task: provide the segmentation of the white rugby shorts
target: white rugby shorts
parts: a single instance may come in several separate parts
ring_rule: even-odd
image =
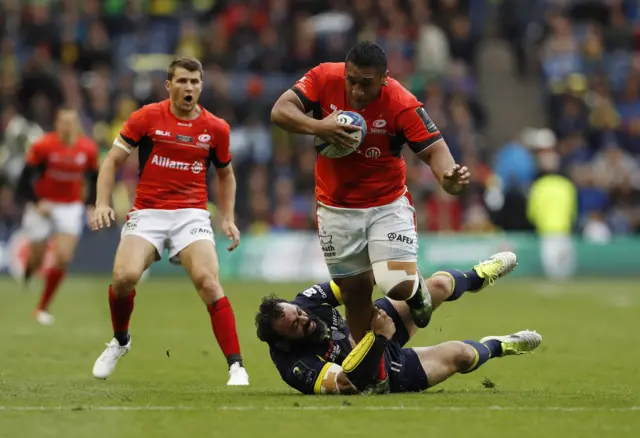
[[[353,276],[370,270],[372,263],[391,260],[416,260],[418,252],[418,239],[415,221],[415,210],[407,196],[404,195],[389,204],[362,209],[333,207],[318,203],[317,220],[320,242],[326,263],[332,278],[341,278]]]
[[[83,232],[85,207],[83,203],[79,202],[73,203],[52,203],[51,215],[47,216],[42,215],[36,210],[35,205],[29,204],[26,208],[22,220],[22,227],[29,240],[33,242],[40,242],[46,240],[53,234],[68,234],[78,236]]]
[[[179,264],[178,256],[181,251],[192,243],[199,240],[208,240],[214,242],[214,235],[211,225],[210,214],[207,210],[191,208],[171,210],[151,209],[134,210],[129,213],[122,229],[121,236],[134,235],[141,237],[153,244],[157,251],[159,258],[163,255],[165,249],[167,249],[169,258],[172,263]]]

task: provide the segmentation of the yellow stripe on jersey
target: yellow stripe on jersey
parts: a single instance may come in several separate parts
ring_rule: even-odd
[[[373,332],[368,332],[365,336],[356,346],[351,352],[344,360],[342,366],[345,372],[348,373],[354,370],[361,363],[363,359],[368,353],[375,341],[375,336]]]
[[[323,393],[322,389],[322,385],[324,378],[332,364],[331,362],[327,362],[323,367],[317,378],[317,379],[314,385],[314,392],[315,394],[319,394]]]
[[[333,293],[337,301],[338,301],[339,305],[343,305],[344,303],[341,296],[341,291],[339,286],[332,280],[330,282],[330,286]]]

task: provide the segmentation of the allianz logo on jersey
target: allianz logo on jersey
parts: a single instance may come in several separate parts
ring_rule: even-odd
[[[195,174],[200,174],[204,169],[204,164],[200,161],[194,161],[193,163],[185,162],[174,160],[164,157],[158,155],[154,155],[152,159],[151,163],[160,167],[179,170],[185,171],[189,170]]]

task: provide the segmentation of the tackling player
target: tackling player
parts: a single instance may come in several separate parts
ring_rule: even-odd
[[[384,298],[377,300],[371,324],[372,330],[356,345],[350,338],[346,323],[336,308],[342,304],[341,289],[333,282],[314,286],[300,293],[291,302],[271,296],[264,298],[256,316],[257,336],[269,344],[271,357],[283,380],[294,389],[307,394],[332,394],[418,392],[438,384],[457,373],[473,372],[490,359],[533,351],[543,341],[540,335],[531,331],[522,331],[508,336],[488,336],[478,341],[452,341],[429,347],[403,348],[418,329],[412,320],[406,303]],[[435,308],[443,302],[457,299],[466,291],[476,292],[512,270],[515,265],[515,256],[510,253],[499,253],[465,273],[458,271],[440,271],[426,281]],[[384,354],[388,374],[382,382],[376,379],[377,366]],[[507,267],[500,260],[514,260]]]
[[[143,272],[167,250],[170,261],[183,265],[208,310],[213,331],[229,365],[229,385],[249,385],[249,377],[243,365],[233,311],[219,281],[218,262],[209,213],[206,207],[208,198],[207,171],[212,163],[216,169],[219,207],[222,217],[222,231],[233,241],[228,251],[237,248],[240,238],[234,215],[236,185],[229,148],[230,126],[223,120],[216,117],[197,103],[202,89],[203,66],[197,59],[179,58],[170,63],[166,84],[170,99],[142,107],[130,116],[100,168],[98,179],[96,208],[92,224],[94,230],[110,226],[115,217],[110,201],[115,175],[133,150],[137,148],[140,165],[140,177],[133,206],[122,229],[122,237],[115,256],[112,283],[109,287],[109,300],[114,336],[95,363],[92,375],[105,380],[114,370],[117,363],[130,349],[129,321],[134,308],[135,288]]]
[[[49,312],[49,306],[65,275],[67,267],[73,257],[84,223],[85,206],[82,201],[85,182],[87,183],[85,200],[87,216],[91,216],[96,195],[96,184],[98,165],[98,147],[92,140],[81,133],[77,112],[70,108],[60,108],[57,113],[54,132],[48,133],[30,147],[26,156],[26,163],[19,180],[16,194],[19,201],[27,202],[22,225],[29,241],[28,259],[24,271],[23,282],[26,286],[34,273],[41,269],[49,238],[53,238],[54,256],[53,266],[45,274],[44,288],[39,302],[34,313],[36,320],[43,325],[51,325],[55,319]]]
[[[318,155],[315,170],[318,231],[324,255],[331,277],[340,287],[345,304],[348,324],[354,339],[360,341],[369,327],[373,310],[371,298],[374,282],[390,299],[408,302],[414,322],[421,328],[428,324],[431,308],[425,304],[426,292],[417,268],[418,244],[414,209],[406,185],[406,169],[401,150],[405,144],[429,166],[445,191],[452,194],[459,194],[469,182],[467,168],[456,164],[440,132],[427,114],[422,104],[398,82],[387,75],[387,59],[383,48],[370,42],[361,42],[351,48],[344,63],[325,63],[313,68],[276,102],[271,113],[272,122],[290,132],[317,136],[329,143],[350,146],[353,140],[345,131],[359,128],[342,124],[336,120],[340,110],[356,111],[366,120],[368,132],[363,143],[356,152],[336,160]],[[311,111],[314,117],[306,116]]]

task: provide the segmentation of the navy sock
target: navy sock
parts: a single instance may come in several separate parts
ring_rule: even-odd
[[[493,339],[491,339],[483,343],[485,345],[489,348],[491,356],[491,358],[497,357],[501,357],[503,353],[502,347],[502,343],[500,341]]]
[[[453,292],[445,301],[454,301],[458,299],[466,292],[471,291],[475,291],[481,288],[484,283],[484,279],[479,276],[474,270],[467,271],[465,272],[457,270],[446,270],[437,272],[432,276],[443,274],[451,277],[453,281]]]
[[[462,342],[471,346],[476,352],[476,359],[471,367],[465,371],[461,371],[462,374],[467,373],[474,371],[488,361],[492,357],[490,349],[488,345],[476,341],[466,340]]]

